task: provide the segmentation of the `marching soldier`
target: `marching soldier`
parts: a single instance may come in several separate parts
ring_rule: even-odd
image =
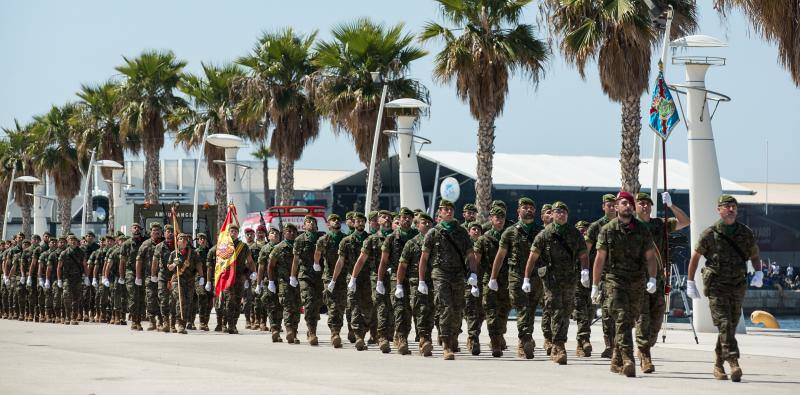
[[[199,314],[199,329],[203,331],[209,331],[208,323],[210,318],[210,313],[213,303],[213,293],[206,291],[206,284],[200,285],[199,282],[195,288],[195,298],[192,299],[192,309],[187,327],[187,329],[194,329],[195,316]],[[210,249],[206,233],[197,233],[197,245],[196,252],[201,261],[201,270],[199,275],[205,278],[207,283],[212,282],[212,278],[206,277],[207,271],[207,259]]]
[[[67,247],[66,237],[62,236],[57,239],[57,247],[48,255],[47,262],[47,267],[45,276],[45,288],[50,290],[49,298],[46,302],[50,311],[51,321],[55,323],[69,323],[65,320],[63,298],[63,291],[61,287],[57,285],[57,275],[59,263],[59,258],[61,254]]]
[[[295,239],[293,247],[293,256],[291,267],[291,276],[299,279],[301,301],[304,311],[304,318],[308,329],[307,340],[311,346],[318,346],[318,339],[316,333],[320,310],[323,304],[322,266],[314,258],[318,238],[316,218],[310,215],[306,215],[303,222],[304,232]]]
[[[363,244],[367,237],[367,234],[365,230],[366,218],[363,213],[353,213],[353,231],[340,242],[337,261],[335,266],[334,271],[327,288],[330,293],[338,292],[336,287],[337,283],[342,284],[347,284],[349,289],[350,279],[346,277],[350,274],[356,262],[360,256]],[[355,346],[358,351],[367,350],[367,345],[364,341],[364,333],[360,331],[364,328],[358,328],[353,324],[351,331],[354,335],[355,339]],[[352,311],[355,298],[369,298],[369,289],[360,288],[361,292],[358,294],[348,292],[348,305]],[[342,272],[346,273],[344,281],[339,281],[339,276]],[[362,274],[362,283],[368,283],[368,277]]]
[[[163,317],[161,322],[157,323],[156,319],[160,316],[158,301],[158,279],[157,272],[152,271],[153,258],[156,246],[162,241],[161,233],[162,229],[161,224],[153,222],[150,227],[150,238],[141,243],[135,259],[136,271],[136,285],[143,288],[139,292],[143,298],[137,300],[141,305],[136,307],[141,313],[140,318],[143,318],[146,311],[149,319],[150,325],[146,330],[153,331],[163,326]],[[142,285],[143,279],[146,281],[146,285]]]
[[[253,330],[267,331],[266,315],[266,310],[261,295],[254,295],[253,300],[252,318],[253,322],[251,324]],[[252,255],[258,271],[258,261],[262,249],[266,248],[269,243],[267,236],[267,228],[263,223],[257,226],[256,235],[256,251]],[[256,284],[253,284],[251,289],[255,289]]]
[[[94,287],[86,285],[88,286],[83,287],[81,295],[81,304],[82,320],[89,323],[95,308],[95,297],[96,291]],[[87,260],[87,264],[89,263],[89,259],[101,246],[96,241],[96,236],[92,231],[88,231],[84,237],[85,244],[80,247],[83,249],[84,256]],[[92,276],[90,272],[88,276]]]
[[[297,236],[297,228],[293,223],[284,224],[283,231],[284,240],[274,247],[270,253],[268,269],[268,292],[278,295],[280,304],[283,308],[283,321],[287,334],[286,339],[289,344],[299,344],[297,337],[297,327],[299,323],[300,315],[299,309],[300,305],[300,297],[298,287],[299,283],[296,277],[291,274],[294,242]]]
[[[175,248],[175,235],[173,226],[168,224],[164,226],[164,237],[161,242],[156,245],[153,253],[150,271],[151,275],[157,277],[158,291],[158,301],[159,315],[162,317],[161,326],[157,329],[166,333],[177,333],[176,323],[177,319],[173,308],[171,285],[171,277],[174,272],[167,268],[171,262],[170,255]],[[190,301],[186,299],[187,307]]]
[[[602,209],[605,215],[590,225],[584,236],[589,253],[590,265],[590,275],[593,275],[593,264],[596,254],[597,238],[602,227],[608,223],[617,216],[615,204],[615,195],[611,194],[606,194],[602,196]],[[601,320],[604,337],[605,348],[601,355],[604,358],[611,358],[615,333],[614,321],[608,310],[607,298],[605,298],[604,289],[601,289]],[[578,342],[582,349],[584,356],[590,356],[592,349],[590,341],[590,333],[591,319],[586,320],[582,320],[578,322]],[[605,273],[601,273],[601,281],[604,274]]]
[[[175,316],[177,320],[176,332],[182,334],[186,334],[186,317],[189,317],[190,309],[190,299],[195,285],[204,286],[205,280],[203,276],[201,259],[197,252],[190,247],[191,234],[181,233],[178,238],[178,244],[174,250],[170,252],[168,259],[168,263],[165,267],[165,273],[171,284],[171,315]]]
[[[493,262],[498,250],[501,237],[505,223],[506,213],[502,207],[496,206],[490,210],[490,228],[478,238],[474,245],[475,256],[480,267],[481,277],[481,286],[483,293],[483,304],[493,357],[501,357],[505,348],[505,341],[503,337],[506,332],[507,323],[510,306],[508,287],[508,265],[502,265],[497,277],[498,289],[490,292],[489,285],[491,278]]]
[[[256,278],[256,270],[254,261],[247,245],[238,239],[239,226],[234,224],[228,227],[230,236],[233,241],[232,247],[234,248],[236,257],[235,280],[228,288],[223,291],[223,297],[225,301],[225,311],[227,315],[227,332],[230,334],[238,334],[237,324],[241,311],[242,292],[246,283],[249,287],[249,281],[255,282]]]
[[[96,249],[89,257],[88,262],[91,281],[91,287],[94,288],[94,299],[93,303],[94,308],[90,317],[90,322],[100,322],[105,319],[107,290],[102,280],[103,269],[105,265],[109,240],[109,236],[105,236],[100,238],[100,248]]]
[[[243,290],[243,308],[242,306],[246,321],[245,329],[257,329],[256,325],[257,325],[253,314],[254,300],[254,295],[252,289],[255,288],[256,284],[252,284],[252,288],[249,280],[246,280]],[[257,262],[258,256],[260,252],[261,245],[257,242],[254,229],[248,226],[245,230],[245,241],[250,251],[253,262]]]
[[[43,246],[38,255],[37,264],[38,277],[40,288],[39,302],[40,308],[40,322],[50,323],[52,318],[52,308],[48,308],[48,298],[51,298],[52,292],[49,285],[53,282],[51,279],[50,283],[46,284],[46,280],[48,280],[47,273],[49,255],[54,251],[57,245],[57,240],[48,233],[50,232],[45,232],[44,237],[48,242],[46,250]]]
[[[276,228],[271,228],[268,233],[268,243],[260,250],[258,261],[258,269],[256,290],[260,297],[263,313],[264,321],[264,325],[268,319],[273,342],[283,342],[280,337],[281,327],[282,308],[277,294],[272,292],[263,292],[263,280],[268,277],[269,258],[272,251],[281,241],[281,236],[280,231]]]
[[[120,269],[125,271],[126,286],[128,301],[128,311],[131,316],[131,330],[142,331],[141,322],[145,317],[145,309],[144,302],[145,292],[142,281],[143,269],[141,265],[137,263],[138,254],[139,250],[145,241],[141,233],[142,229],[140,224],[134,222],[131,226],[132,237],[123,243],[120,253]],[[152,323],[152,330],[156,326]]]
[[[83,277],[83,286],[89,286],[88,269],[85,257],[84,252],[80,247],[80,243],[78,239],[73,233],[67,235],[68,245],[58,258],[57,277],[57,284],[59,288],[63,288],[63,301],[65,313],[65,324],[77,325],[80,317],[81,277]]]
[[[581,285],[578,277],[575,287],[574,317],[577,327],[576,342],[577,340],[576,353],[576,357],[590,357],[592,352],[592,346],[590,342],[590,326],[595,315],[590,296],[590,289]],[[585,243],[585,236],[590,224],[588,221],[581,220],[577,222],[575,226]],[[589,278],[591,278],[592,261],[590,256],[589,261]],[[581,265],[580,261],[575,261],[576,269],[580,269]]]
[[[719,380],[728,379],[723,365],[727,361],[731,370],[730,381],[739,382],[742,376],[742,370],[738,362],[740,354],[735,335],[742,308],[742,304],[747,288],[746,276],[748,259],[752,264],[755,274],[750,285],[757,287],[763,286],[762,264],[753,231],[742,223],[737,221],[738,201],[730,195],[723,195],[718,198],[717,208],[720,218],[716,223],[702,232],[690,259],[687,276],[687,294],[694,299],[701,298],[695,283],[695,276],[701,255],[706,258],[705,266],[701,271],[704,288],[704,296],[708,297],[712,320],[719,331],[715,351],[714,377]]]
[[[467,349],[470,350],[471,354],[476,356],[480,354],[480,345],[479,338],[482,324],[485,318],[485,314],[480,293],[480,285],[475,287],[466,284],[464,294],[465,301],[464,316],[467,326],[468,337],[467,338]],[[480,262],[477,258],[477,253],[474,246],[483,233],[482,224],[476,221],[467,226],[468,233],[473,245],[473,250],[476,255],[476,261]],[[480,282],[484,274],[480,265],[478,264],[476,273]]]
[[[405,243],[401,254],[397,272],[394,296],[398,299],[404,299],[408,290],[409,303],[419,342],[419,355],[426,357],[431,356],[433,347],[432,340],[432,331],[434,324],[434,309],[433,300],[428,294],[433,289],[425,289],[426,293],[420,292],[419,285],[419,261],[425,236],[433,226],[433,218],[421,211],[416,217],[416,223],[417,235]],[[432,271],[430,264],[426,269],[424,278],[430,278]]]
[[[317,241],[314,257],[315,265],[323,267],[323,281],[329,284],[332,279],[338,256],[339,247],[341,242],[345,236],[341,229],[340,217],[336,214],[332,214],[327,217],[329,231]],[[347,293],[345,283],[342,282],[331,290],[326,287],[325,291],[325,299],[328,311],[328,325],[331,332],[331,343],[334,348],[342,348],[342,342],[340,334],[343,323],[343,317],[347,304]]]

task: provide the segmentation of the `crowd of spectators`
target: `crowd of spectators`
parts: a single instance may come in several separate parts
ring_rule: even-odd
[[[764,276],[762,289],[793,290],[800,290],[800,270],[796,270],[792,265],[782,266],[777,263],[773,262],[763,268]],[[752,276],[751,273],[748,277],[748,285]],[[752,285],[750,289],[755,289]]]

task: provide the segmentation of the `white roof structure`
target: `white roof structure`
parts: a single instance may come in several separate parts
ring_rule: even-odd
[[[613,190],[620,188],[620,168],[619,159],[615,157],[577,156],[537,154],[515,154],[495,153],[493,165],[493,186],[497,189],[581,190]],[[419,156],[471,178],[476,178],[477,159],[475,152],[435,151],[423,150]],[[671,191],[687,193],[689,188],[690,169],[687,163],[673,159],[667,159],[668,186]],[[721,177],[723,193],[747,195],[754,193],[751,189]],[[643,161],[640,167],[640,181],[643,187],[649,186],[652,169],[652,165]]]
[[[792,183],[772,183],[766,184],[762,182],[740,182],[740,184],[756,192],[755,194],[746,196],[737,197],[739,204],[763,204],[767,203],[771,205],[800,205],[800,184]]]

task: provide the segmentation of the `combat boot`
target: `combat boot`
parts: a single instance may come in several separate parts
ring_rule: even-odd
[[[179,320],[181,319],[177,320],[177,333],[182,334],[187,334],[186,326],[184,320]]]
[[[508,347],[504,335],[499,335],[498,338],[499,336],[500,347],[502,351],[508,350]]]
[[[209,331],[208,323],[208,319],[206,318],[201,318],[200,323],[199,329],[202,331]]]
[[[477,339],[468,338],[467,344],[467,348],[470,352],[471,354],[475,356],[480,355],[481,350],[479,340]]]
[[[419,346],[419,351],[420,355],[424,357],[428,357],[432,356],[432,352],[433,348],[432,341],[429,337],[422,336],[420,337]]]
[[[342,341],[340,335],[340,331],[338,330],[332,330],[331,333],[331,343],[334,348],[342,348]]]
[[[357,340],[356,336],[353,330],[348,326],[348,333],[347,338],[349,342],[350,343],[352,344],[356,342]]]
[[[731,369],[730,378],[732,382],[740,382],[743,373],[740,367],[738,362],[738,358],[734,357],[729,357],[728,362]]]
[[[639,348],[638,352],[640,360],[640,365],[642,372],[648,374],[654,372],[655,368],[652,362],[649,348]]]
[[[525,357],[524,348],[524,343],[522,338],[519,338],[518,342],[517,353],[517,357],[519,358],[523,358]]]
[[[621,373],[627,377],[636,377],[635,363],[633,358],[632,351],[622,352],[622,364]]]
[[[194,324],[194,320],[190,320],[186,326],[186,329],[191,330],[196,330],[196,328]]]
[[[503,353],[502,346],[501,348],[500,336],[492,335],[490,337],[490,344],[491,348],[492,356],[496,358],[502,357]]]
[[[318,344],[318,338],[316,334],[316,323],[312,324],[308,324],[308,329],[307,338],[310,346],[317,346]]]
[[[287,332],[286,339],[288,344],[296,344],[296,332],[294,328],[292,327],[288,327],[286,328]]]
[[[567,355],[565,347],[564,342],[557,342],[553,345],[552,352],[552,361],[560,365],[567,365]]]
[[[452,346],[453,342],[451,338],[447,336],[442,336],[443,352],[443,359],[446,360],[453,360],[455,359],[455,355],[452,349]]]
[[[230,324],[229,325],[228,323],[226,332],[229,334],[237,334],[239,333],[237,328],[236,325]]]
[[[164,318],[166,319],[162,319],[160,328],[159,326],[158,329],[158,331],[165,333],[169,333],[171,332],[170,327],[169,318]]]
[[[250,317],[249,315],[246,315],[246,322],[245,329],[251,330],[252,328],[253,330],[251,322]]]
[[[176,318],[171,316],[170,316],[168,320],[168,327],[170,332],[173,333],[177,333],[178,331],[176,327]]]
[[[602,359],[603,358],[611,358],[613,354],[609,337],[608,336],[604,336],[605,349],[604,350],[601,354]]]
[[[546,355],[551,356],[552,352],[553,352],[552,347],[553,349],[553,344],[550,340],[546,338],[544,342],[544,343],[543,347],[546,354]]]
[[[280,336],[280,330],[277,328],[272,328],[271,332],[272,338],[272,342],[274,343],[278,343],[283,342],[283,340]]]
[[[151,325],[147,328],[147,331],[154,331],[160,328],[157,326],[156,318],[153,316],[151,316],[149,320],[149,324]]]
[[[373,326],[373,327],[370,328],[370,337],[367,343],[373,345],[378,344],[378,339],[377,328]]]
[[[223,328],[222,321],[222,316],[221,318],[218,314],[217,317],[217,324],[215,327],[214,331],[217,332],[222,332]]]
[[[395,336],[395,340],[397,344],[397,350],[398,354],[403,355],[408,355],[411,353],[408,346],[407,337],[396,332]]]
[[[610,366],[610,371],[613,373],[620,373],[622,370],[622,358],[618,350],[614,349],[612,351]]]
[[[391,346],[389,341],[388,338],[384,337],[380,337],[378,342],[379,344],[379,349],[380,349],[382,353],[386,354],[391,352]]]
[[[364,336],[359,333],[360,334],[355,334],[356,339],[355,344],[355,346],[356,350],[361,351],[367,350],[368,346],[364,339]]]
[[[531,335],[526,335],[522,340],[523,351],[525,359],[533,359],[534,357],[534,343],[531,337]]]
[[[262,320],[260,323],[259,328],[259,330],[263,332],[267,331],[267,328],[266,321]]]
[[[723,359],[718,355],[717,354],[714,366],[714,372],[713,372],[715,379],[720,380],[728,380],[728,376],[725,371]]]

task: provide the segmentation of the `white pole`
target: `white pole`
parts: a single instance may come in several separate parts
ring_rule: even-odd
[[[661,150],[661,139],[659,135],[653,132],[653,153],[652,162],[651,184],[650,193],[654,203],[658,203],[658,185],[660,165],[660,160],[662,155]],[[667,12],[667,17],[665,30],[663,40],[662,51],[660,60],[662,67],[662,71],[666,74],[666,69],[668,54],[669,41],[673,16],[673,10],[671,5],[670,8]],[[656,217],[658,205],[653,203],[651,210],[651,217]],[[667,213],[665,213],[666,218]]]
[[[417,116],[410,116],[404,115],[396,117],[399,152],[398,158],[399,166],[400,206],[412,209],[425,209],[419,168],[416,153],[412,127]]]
[[[387,94],[388,84],[384,81],[382,92],[375,129],[369,169],[368,174],[365,207],[365,216],[372,210],[371,204],[372,196],[372,192],[374,185],[374,176],[376,164],[376,159],[380,134],[380,128],[382,121],[383,108]]]
[[[768,140],[765,140],[766,147],[765,154],[765,165],[766,169],[765,182],[765,215],[768,215],[768,204],[769,182],[769,149]]]
[[[125,169],[112,169],[112,187],[114,222],[112,225],[114,230],[119,231],[124,223],[120,215],[121,214],[126,203],[123,191],[123,177],[125,173]]]
[[[198,183],[200,167],[204,153],[204,149],[206,142],[206,138],[208,134],[208,130],[210,125],[210,120],[208,120],[205,125],[204,132],[200,148],[197,159],[194,177],[193,208],[192,221],[192,238],[194,241],[197,237],[198,207]]]
[[[236,160],[239,147],[232,147],[230,148],[224,148],[225,152],[225,162],[227,193],[227,202],[234,204],[238,212],[245,214],[248,208],[244,204],[244,197],[242,191],[242,183],[238,175]]]
[[[91,152],[89,166],[85,174],[84,175],[86,179],[83,190],[84,194],[83,199],[81,226],[81,234],[83,237],[86,233],[86,223],[88,200],[88,187],[90,178],[92,175],[92,171],[94,163],[95,153],[94,148]]]
[[[10,179],[6,205],[2,233],[2,240],[6,240],[7,229],[10,212],[10,205],[12,196],[13,186],[15,176],[16,172],[16,166],[12,166],[12,171]]]
[[[436,166],[435,175],[432,194],[429,210],[429,215],[433,218],[435,209],[438,190],[438,186],[440,171],[440,165],[437,161]]]
[[[46,220],[44,205],[46,200],[41,197],[45,195],[45,187],[42,181],[38,183],[34,184],[33,191],[34,206],[33,211],[33,233],[41,236],[46,230]]]

